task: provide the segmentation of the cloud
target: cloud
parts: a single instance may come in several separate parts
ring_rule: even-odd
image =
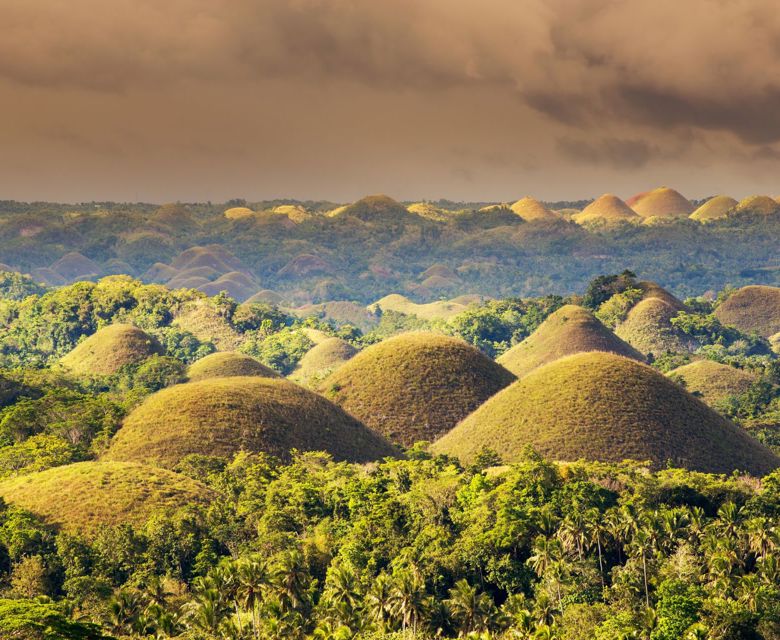
[[[613,138],[604,138],[594,142],[566,137],[557,140],[557,149],[563,156],[581,164],[604,165],[619,170],[634,170],[644,167],[658,150],[642,140],[629,140]]]

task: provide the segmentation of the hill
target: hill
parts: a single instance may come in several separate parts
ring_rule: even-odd
[[[587,309],[574,305],[565,305],[550,315],[532,334],[500,356],[496,361],[518,377],[522,377],[538,367],[565,356],[581,352],[596,351],[612,352],[638,360],[644,360],[643,356],[631,346],[619,338],[605,326]]]
[[[329,397],[374,430],[384,435],[394,442],[407,446],[422,440],[432,440],[444,433],[488,398],[514,380],[514,376],[473,347],[458,339],[430,333],[406,333],[386,340],[363,350],[324,380],[320,388]]]
[[[657,297],[648,297],[637,303],[629,312],[625,320],[616,327],[615,334],[643,354],[658,356],[668,352],[680,352],[689,351],[692,346],[686,338],[672,326],[670,320],[679,312],[669,302]]]
[[[604,194],[585,207],[581,212],[572,215],[572,220],[579,224],[594,222],[616,223],[621,222],[636,222],[641,220],[640,216],[622,200],[613,194]]]
[[[753,195],[745,198],[739,202],[735,208],[735,213],[748,212],[763,215],[772,215],[780,212],[780,205],[777,201],[770,197],[765,195]]]
[[[349,343],[339,338],[329,337],[313,346],[301,359],[290,377],[291,379],[305,383],[328,375],[334,371],[358,353],[357,349]]]
[[[649,460],[656,469],[671,461],[673,465],[701,471],[728,473],[738,468],[760,476],[780,466],[780,460],[761,444],[654,369],[618,355],[593,352],[563,358],[536,370],[493,397],[430,448],[435,453],[447,453],[468,462],[484,447],[492,448],[508,463],[519,459],[526,445],[531,445],[541,454],[557,460],[578,460],[620,461],[626,459]]]
[[[385,195],[380,194],[365,197],[351,204],[336,210],[332,213],[332,217],[353,217],[367,222],[376,221],[398,221],[413,220],[419,217],[408,210],[395,200]]]
[[[690,216],[691,219],[703,222],[727,217],[728,213],[738,205],[738,201],[731,197],[723,195],[718,195],[708,200],[696,209]]]
[[[437,221],[445,221],[453,217],[453,213],[427,202],[417,202],[406,207],[408,211],[421,217]]]
[[[249,356],[238,352],[215,352],[204,357],[191,364],[188,369],[188,380],[192,382],[213,378],[245,376],[268,377],[272,378],[280,376],[277,372]]]
[[[721,323],[733,326],[746,333],[755,332],[767,338],[780,331],[780,288],[760,285],[751,285],[739,289],[731,295],[716,308],[715,315]]]
[[[625,202],[638,214],[644,218],[651,218],[688,217],[694,210],[693,204],[675,190],[667,187],[660,187],[653,190],[635,195]]]
[[[636,285],[643,293],[642,299],[657,298],[665,302],[677,311],[687,310],[685,304],[671,293],[656,283],[651,281],[639,281]]]
[[[686,390],[702,398],[705,403],[712,405],[732,395],[738,395],[747,391],[751,385],[758,380],[758,376],[747,371],[710,360],[699,360],[672,370],[668,375],[673,379],[682,381]]]
[[[511,204],[510,208],[512,212],[527,222],[543,220],[559,220],[560,216],[546,207],[539,201],[529,196],[527,196]]]
[[[252,218],[255,216],[255,212],[251,209],[247,207],[233,207],[224,211],[223,215],[226,219],[233,220],[239,220]]]
[[[104,459],[111,460],[145,462],[173,468],[185,455],[196,454],[230,457],[240,450],[268,453],[286,460],[293,448],[303,451],[327,451],[337,460],[364,462],[396,455],[396,451],[388,442],[324,398],[287,380],[253,377],[211,378],[171,387],[154,394],[129,414],[113,439]]]
[[[213,498],[211,491],[194,480],[167,470],[129,462],[81,462],[0,481],[0,496],[7,502],[25,509],[67,532],[90,535],[105,527],[123,524],[141,525],[152,513],[167,512],[193,504],[204,504]]]
[[[369,305],[368,310],[374,313],[379,309],[386,311],[392,311],[409,315],[413,315],[426,320],[447,319],[463,311],[474,301],[473,297],[461,296],[457,299],[437,301],[426,303],[416,303],[401,294],[390,294]]]
[[[75,375],[110,375],[117,372],[123,366],[140,362],[154,354],[163,354],[163,349],[156,340],[137,327],[127,324],[114,324],[103,328],[81,342],[60,360],[61,365]]]
[[[173,324],[181,329],[188,331],[204,342],[212,342],[220,350],[234,350],[240,345],[242,338],[238,331],[233,327],[219,310],[206,298],[189,302],[182,306],[176,313]]]
[[[69,252],[63,256],[51,265],[49,269],[68,281],[73,281],[79,279],[89,279],[94,278],[101,273],[101,267],[96,263],[88,258],[77,252]]]

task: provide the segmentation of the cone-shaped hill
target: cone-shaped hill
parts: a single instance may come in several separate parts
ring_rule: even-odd
[[[367,222],[383,220],[391,221],[413,220],[419,216],[411,212],[398,202],[388,196],[379,194],[365,197],[352,204],[338,209],[334,214],[337,217],[353,217]]]
[[[514,380],[513,375],[473,347],[458,339],[430,333],[408,333],[388,339],[361,352],[323,381],[321,391],[371,428],[396,443],[408,446],[417,441],[431,441],[446,432],[488,398]]]
[[[301,359],[290,377],[295,380],[306,383],[314,379],[328,375],[340,367],[358,353],[357,349],[349,343],[337,337],[330,337],[311,348]]]
[[[604,194],[585,207],[582,211],[573,215],[572,218],[576,223],[581,224],[600,221],[605,223],[632,222],[641,221],[641,217],[622,200],[613,194]]]
[[[115,373],[123,366],[140,362],[155,354],[163,354],[163,349],[156,340],[137,327],[127,324],[113,324],[103,328],[81,342],[60,360],[60,364],[75,375],[110,375]]]
[[[722,324],[733,326],[746,333],[755,332],[767,338],[780,331],[780,288],[760,285],[752,285],[741,288],[735,292],[716,308],[715,314]]]
[[[625,459],[648,460],[658,469],[668,463],[699,471],[728,473],[736,469],[762,476],[780,465],[780,460],[764,446],[653,368],[614,354],[591,352],[562,358],[536,370],[493,397],[432,446],[432,452],[451,454],[468,463],[484,446],[494,450],[508,463],[518,459],[527,444],[549,458],[570,461],[581,459],[617,462]]]
[[[527,222],[549,220],[559,220],[560,216],[545,206],[537,200],[529,196],[527,196],[511,204],[510,210]]]
[[[237,352],[215,352],[204,357],[191,364],[188,369],[188,377],[190,382],[194,382],[212,378],[250,376],[272,378],[280,377],[278,373],[250,356]]]
[[[328,452],[337,460],[364,462],[397,455],[396,449],[385,440],[326,399],[287,380],[255,377],[230,377],[209,379],[166,388],[154,394],[129,414],[115,436],[105,456],[107,460],[143,462],[171,468],[190,453],[230,457],[238,451],[265,452],[287,460],[291,449]]]
[[[625,320],[616,327],[615,334],[643,354],[651,354],[658,356],[668,352],[682,352],[689,351],[694,345],[672,326],[670,321],[679,311],[667,301],[657,297],[649,297],[638,302],[629,312]]]
[[[255,212],[251,209],[247,207],[238,206],[240,207],[233,207],[225,210],[223,214],[226,219],[233,220],[238,220],[251,218],[255,216]]]
[[[151,514],[170,512],[178,508],[198,503],[204,504],[213,499],[213,494],[208,488],[194,480],[168,470],[128,462],[81,462],[0,481],[0,497],[8,503],[25,509],[67,532],[88,535],[96,533],[102,528],[122,524],[141,525]]]
[[[758,378],[754,373],[706,359],[693,362],[675,369],[668,374],[671,378],[681,380],[686,390],[701,397],[703,401],[710,405],[718,402],[732,395],[738,395],[746,392]]]
[[[656,283],[651,281],[639,281],[636,285],[643,293],[642,299],[657,298],[662,300],[672,307],[677,311],[687,310],[685,304],[671,293]]]
[[[667,187],[660,187],[653,190],[635,195],[627,201],[628,205],[643,218],[657,217],[661,218],[688,217],[695,210],[691,202],[675,190]]]
[[[738,203],[734,198],[723,195],[718,195],[708,200],[695,210],[690,216],[691,219],[699,221],[708,221],[727,217],[728,213],[736,207]]]
[[[522,377],[540,366],[569,355],[582,352],[596,351],[611,352],[638,360],[644,360],[643,356],[631,346],[619,338],[605,326],[587,309],[574,305],[565,305],[549,316],[532,334],[499,357],[496,361],[517,376]]]
[[[765,195],[753,195],[745,198],[738,203],[735,209],[736,213],[747,212],[763,215],[772,215],[780,212],[780,205],[777,201],[770,197]]]

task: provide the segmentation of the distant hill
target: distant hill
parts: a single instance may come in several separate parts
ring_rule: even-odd
[[[346,341],[336,337],[330,337],[316,344],[301,359],[293,372],[289,377],[293,380],[306,384],[313,380],[319,380],[337,369],[358,353],[357,349]]]
[[[383,341],[357,354],[324,380],[320,387],[322,392],[371,428],[396,443],[407,446],[417,441],[434,439],[448,430],[486,399],[514,380],[514,376],[473,347],[459,339],[423,332],[403,334]]]
[[[208,355],[198,360],[189,366],[187,373],[189,381],[193,382],[213,378],[245,376],[251,376],[272,378],[279,377],[278,373],[248,355],[236,352],[217,352]]]
[[[384,311],[393,311],[410,315],[414,315],[425,320],[446,319],[458,314],[464,310],[475,301],[473,297],[460,296],[459,298],[419,304],[400,294],[391,294],[380,299],[368,306],[369,311],[375,312],[378,308]]]
[[[643,218],[664,218],[687,217],[695,210],[691,202],[675,190],[668,187],[660,187],[649,191],[638,194],[626,201],[627,205]]]
[[[758,380],[758,376],[748,371],[706,359],[696,361],[672,370],[668,375],[673,379],[682,381],[686,390],[700,396],[704,402],[710,405],[715,404],[730,396],[744,393]]]
[[[743,287],[732,294],[715,309],[715,316],[725,325],[730,325],[746,333],[755,332],[767,338],[780,331],[780,288],[756,285]]]
[[[328,452],[337,460],[364,462],[398,454],[388,442],[324,398],[287,380],[256,377],[221,377],[173,386],[153,394],[127,416],[122,427],[114,437],[104,459],[148,463],[173,468],[185,455],[196,454],[230,457],[239,451],[264,452],[288,460],[291,450]]]
[[[737,200],[728,196],[722,195],[718,195],[708,200],[694,211],[689,218],[702,222],[718,219],[725,218],[738,204]]]
[[[636,222],[641,220],[641,217],[622,200],[613,194],[604,194],[586,207],[581,212],[573,214],[572,219],[579,224],[595,222],[611,223],[626,222]]]
[[[527,196],[511,204],[510,210],[524,220],[528,222],[544,220],[559,220],[560,216],[545,206],[539,201],[529,196]]]
[[[553,313],[527,338],[507,351],[498,358],[497,362],[519,377],[523,376],[543,365],[565,356],[581,352],[602,351],[617,353],[640,361],[644,360],[643,355],[618,337],[606,327],[585,308],[574,305],[565,305]]]
[[[668,464],[701,471],[729,473],[738,468],[760,476],[780,466],[780,460],[760,443],[652,368],[615,354],[592,352],[562,358],[537,369],[491,398],[431,447],[433,452],[455,455],[465,462],[471,461],[483,447],[492,448],[507,462],[518,460],[527,444],[554,460],[579,460],[621,461],[625,459],[648,460],[657,468]]]
[[[649,297],[640,301],[630,310],[626,319],[615,328],[615,334],[640,352],[646,355],[652,354],[656,357],[668,352],[682,352],[691,350],[694,346],[691,340],[673,327],[670,321],[679,312],[670,303],[663,299],[656,297]]]

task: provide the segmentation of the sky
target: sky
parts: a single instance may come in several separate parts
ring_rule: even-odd
[[[528,194],[547,200],[587,199],[609,191],[624,197],[661,185],[673,186],[692,199],[723,192],[738,197],[755,193],[780,194],[780,14],[771,0],[221,0],[0,0],[0,199],[80,201],[103,200],[156,202],[288,198],[346,201],[381,192],[401,200],[430,199],[506,202]]]

